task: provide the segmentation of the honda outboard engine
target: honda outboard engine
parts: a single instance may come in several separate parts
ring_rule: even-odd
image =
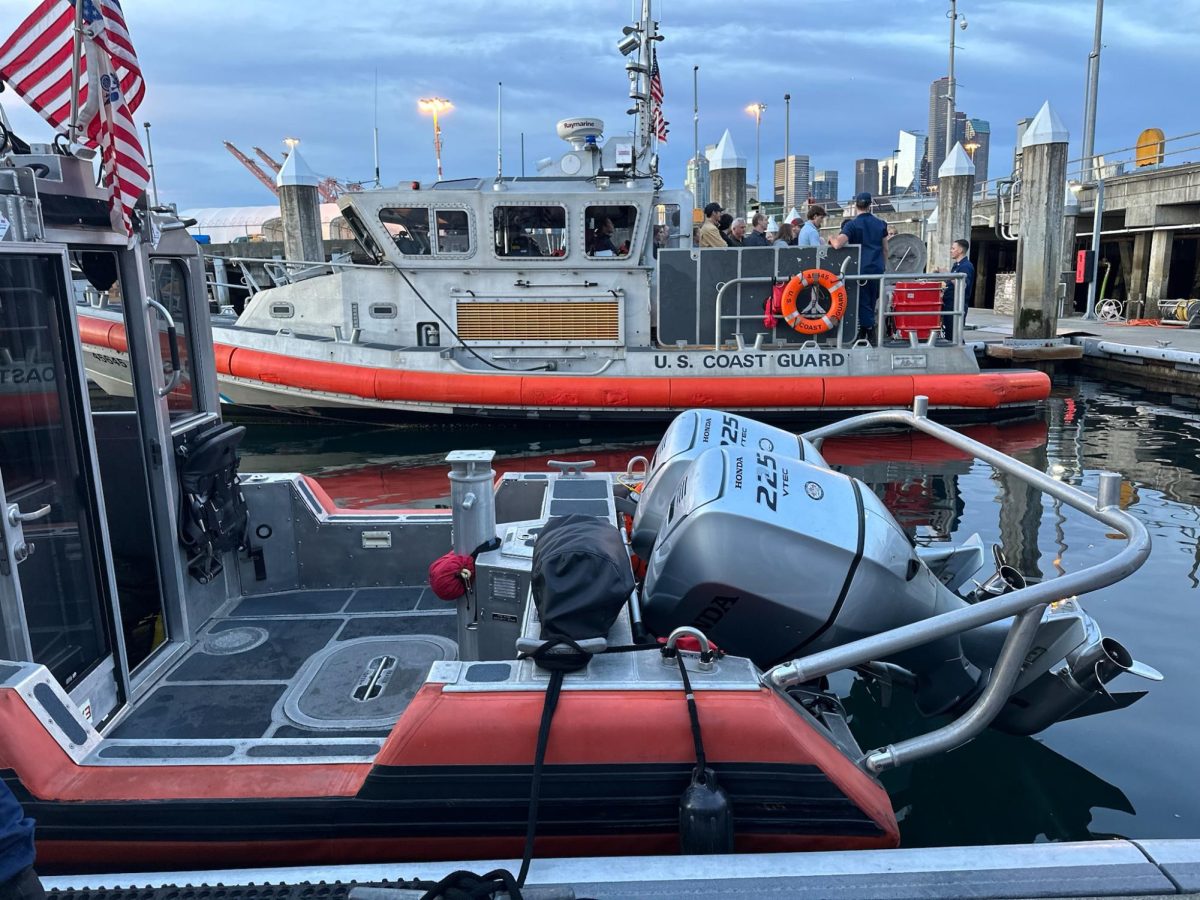
[[[693,461],[709,448],[727,446],[757,452],[774,453],[828,467],[812,443],[794,433],[746,418],[714,410],[697,409],[684,412],[675,418],[663,436],[649,465],[634,518],[631,542],[634,552],[643,559],[647,559],[662,526],[669,506],[683,473]]]
[[[646,626],[662,635],[683,624],[697,627],[728,652],[749,657],[763,669],[807,652],[835,646],[965,606],[966,601],[945,588],[918,557],[912,543],[876,496],[858,482],[823,465],[743,445],[705,450],[686,470],[681,470],[648,566],[641,606]],[[959,638],[953,635],[890,658],[918,675],[917,702],[926,713],[942,712],[976,692],[981,671],[964,658]]]

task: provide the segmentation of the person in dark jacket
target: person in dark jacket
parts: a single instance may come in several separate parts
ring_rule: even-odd
[[[764,247],[771,246],[771,242],[768,241],[766,232],[767,228],[767,217],[761,213],[757,213],[752,217],[751,224],[751,230],[746,233],[743,242],[743,246],[752,247],[750,246]]]
[[[972,303],[976,276],[975,269],[969,258],[969,242],[964,239],[956,239],[951,246],[950,255],[953,264],[949,272],[956,273],[961,272],[967,275],[964,293],[965,301],[962,320],[964,328],[966,313]],[[952,313],[954,309],[954,285],[948,282],[943,290],[942,303],[943,312]],[[953,339],[953,315],[943,316],[942,325],[944,334],[947,339]]]
[[[887,224],[870,213],[874,200],[869,192],[861,192],[855,196],[856,217],[843,221],[840,233],[828,239],[830,246],[837,250],[849,244],[861,245],[860,270],[862,274],[884,274],[887,254]],[[859,282],[858,314],[859,336],[873,341],[875,336],[877,305],[880,282],[874,279]]]
[[[45,894],[39,879],[33,869],[35,855],[33,834],[34,822],[25,815],[18,801],[6,784],[0,780],[0,900],[44,900]]]

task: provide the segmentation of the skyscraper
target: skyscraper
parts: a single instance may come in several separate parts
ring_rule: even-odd
[[[896,196],[896,177],[897,165],[896,156],[878,162],[878,176],[874,193],[878,196]]]
[[[949,79],[943,76],[930,84],[927,157],[930,182],[936,183],[937,173],[946,156],[947,117],[949,106]]]
[[[975,167],[975,182],[977,189],[986,191],[986,183],[988,179],[988,163],[990,144],[990,123],[985,120],[973,118],[967,121],[964,147],[971,156]]]
[[[684,185],[686,189],[692,192],[696,209],[703,209],[710,201],[710,182],[709,161],[703,156],[696,158],[689,159],[687,166]]]
[[[783,203],[786,207],[803,205],[809,197],[810,171],[810,163],[808,155],[797,155],[793,154],[785,159],[776,159],[774,165],[774,202]]]
[[[868,158],[855,160],[855,194],[866,191],[873,193],[882,193],[880,186],[880,167],[878,159]]]
[[[837,170],[816,170],[813,174],[813,185],[812,198],[818,202],[836,201],[838,194],[839,174]]]
[[[919,132],[901,130],[899,134],[897,146],[899,151],[896,157],[896,167],[894,193],[919,192],[928,187],[926,173],[928,169],[927,137]]]

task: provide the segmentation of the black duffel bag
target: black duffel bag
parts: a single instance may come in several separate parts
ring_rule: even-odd
[[[605,638],[635,586],[629,558],[620,532],[606,520],[592,516],[570,515],[552,519],[542,530],[534,545],[532,563],[532,591],[541,624],[541,640],[569,648],[586,639]]]

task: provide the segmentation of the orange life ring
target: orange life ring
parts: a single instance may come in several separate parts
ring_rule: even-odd
[[[846,312],[848,301],[847,291],[844,282],[838,273],[823,269],[809,269],[790,279],[784,290],[781,303],[783,319],[796,331],[803,334],[820,334],[834,329]],[[830,292],[831,304],[828,310],[816,316],[806,316],[797,310],[797,300],[801,291],[816,284]]]

